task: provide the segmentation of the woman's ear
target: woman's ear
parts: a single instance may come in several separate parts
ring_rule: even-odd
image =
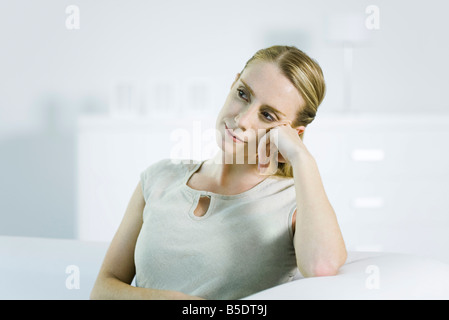
[[[303,134],[306,128],[305,126],[300,126],[295,128],[294,128],[298,133],[298,135],[302,134],[302,132]]]

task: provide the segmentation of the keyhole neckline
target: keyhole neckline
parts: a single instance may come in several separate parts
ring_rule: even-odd
[[[205,195],[197,194],[193,202],[191,209],[189,211],[189,217],[195,220],[203,220],[208,218],[212,213],[214,209],[215,202],[214,198],[207,195]],[[203,215],[197,216],[195,213],[195,211],[200,204],[200,201],[202,197],[208,197],[209,199],[209,203],[207,208]]]
[[[204,196],[210,197],[212,202],[212,199],[216,198],[232,200],[233,199],[237,199],[250,196],[254,194],[266,185],[275,180],[273,177],[268,177],[263,180],[251,188],[239,194],[227,195],[211,192],[212,191],[194,189],[187,185],[188,180],[189,181],[193,174],[197,172],[206,160],[202,160],[194,165],[193,168],[191,166],[187,167],[191,170],[187,170],[185,177],[183,181],[182,186],[186,191],[195,196],[199,195],[199,197]]]

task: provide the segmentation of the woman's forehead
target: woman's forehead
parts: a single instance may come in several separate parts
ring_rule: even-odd
[[[240,77],[240,82],[245,84],[252,91],[251,94],[263,104],[276,108],[293,120],[299,110],[299,107],[306,103],[296,88],[281,71],[275,63],[255,61],[249,64],[242,73]]]

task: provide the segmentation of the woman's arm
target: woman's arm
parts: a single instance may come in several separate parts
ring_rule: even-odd
[[[340,267],[345,263],[347,255],[345,246],[335,213],[326,195],[321,179],[315,159],[309,153],[303,153],[292,159],[291,164],[293,169],[293,173],[296,193],[296,200],[297,206],[295,226],[294,243],[297,265],[303,276],[307,277],[312,276],[328,276],[335,275]]]
[[[142,192],[141,184],[139,183],[136,188],[127,207],[124,217],[109,247],[90,296],[91,299],[194,299],[198,298],[175,291],[141,288],[135,287],[130,285],[135,275],[134,256],[134,251],[137,239],[143,222],[142,217],[145,201]]]
[[[274,131],[270,131],[270,137],[261,140],[262,144],[271,140],[282,156],[283,160],[288,162],[292,166],[296,195],[297,210],[294,217],[296,219],[294,227],[295,232],[293,242],[295,249],[297,265],[303,276],[307,277],[314,276],[326,276],[335,275],[346,260],[347,252],[335,213],[326,195],[316,162],[303,143],[299,135],[306,128],[302,126],[294,129],[288,124],[276,127],[277,132],[271,137]],[[263,152],[259,152],[259,156],[265,157]]]

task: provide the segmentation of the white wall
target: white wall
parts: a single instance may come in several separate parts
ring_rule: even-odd
[[[1,85],[0,106],[0,136],[39,126],[43,120],[42,109],[52,103],[56,103],[64,124],[72,122],[74,110],[108,108],[110,90],[114,82],[121,79],[131,79],[141,84],[153,77],[166,78],[182,82],[192,77],[203,77],[211,80],[219,88],[215,109],[219,108],[227,85],[256,49],[279,42],[292,43],[307,51],[320,62],[324,69],[329,86],[322,112],[341,111],[342,91],[343,49],[327,41],[326,20],[333,15],[348,12],[364,14],[367,5],[376,4],[380,10],[380,29],[369,31],[369,40],[354,50],[353,103],[357,111],[392,112],[447,112],[448,103],[444,97],[446,78],[449,68],[445,58],[449,55],[449,41],[446,35],[449,3],[443,0],[415,1],[396,0],[390,1],[331,0],[309,1],[293,0],[267,1],[113,1],[81,1],[19,0],[0,2],[0,34],[2,50],[0,50]],[[67,30],[65,8],[70,4],[77,4],[80,10],[80,30]]]
[[[340,13],[355,13],[365,15],[367,5],[377,5],[380,10],[380,29],[367,31],[367,41],[357,44],[353,53],[352,113],[377,113],[385,116],[407,114],[439,115],[448,113],[449,107],[445,96],[449,63],[445,60],[449,53],[449,45],[447,36],[449,3],[442,0],[412,1],[399,0],[367,1],[363,0],[319,1],[282,0],[278,1],[183,1],[140,1],[58,0],[27,1],[0,1],[0,234],[75,238],[77,233],[77,214],[80,208],[78,189],[79,173],[78,154],[78,115],[108,115],[117,103],[117,96],[127,97],[117,86],[133,91],[133,106],[142,117],[154,122],[168,108],[173,108],[178,117],[204,114],[212,118],[220,109],[232,81],[247,59],[259,48],[278,43],[293,44],[304,50],[319,61],[324,70],[328,87],[327,95],[318,115],[342,114],[346,109],[343,103],[343,48],[330,42],[326,30],[329,18]],[[66,6],[75,4],[80,8],[80,30],[66,29]],[[129,194],[124,194],[120,205],[126,206]]]

